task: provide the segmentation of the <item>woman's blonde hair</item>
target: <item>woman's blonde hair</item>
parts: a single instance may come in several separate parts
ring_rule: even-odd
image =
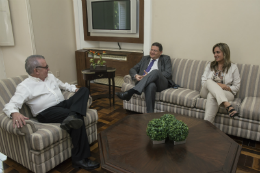
[[[224,70],[222,71],[227,73],[230,67],[231,67],[230,54],[230,50],[228,45],[224,43],[216,43],[218,44],[214,45],[212,51],[214,55],[214,50],[217,46],[222,52],[224,57],[224,64],[222,68]],[[215,61],[212,61],[210,65],[211,70],[215,70],[218,65],[219,64]]]

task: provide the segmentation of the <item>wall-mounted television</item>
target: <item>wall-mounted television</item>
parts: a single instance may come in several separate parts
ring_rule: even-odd
[[[105,32],[114,33],[136,33],[137,31],[137,0],[86,0],[87,4],[88,26],[88,31],[91,32],[100,32],[107,33]]]

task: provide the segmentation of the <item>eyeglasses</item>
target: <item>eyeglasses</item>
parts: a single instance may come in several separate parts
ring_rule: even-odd
[[[157,53],[158,52],[160,51],[152,49],[149,51]]]
[[[41,68],[48,69],[49,67],[47,64],[46,67],[38,66],[35,68]]]

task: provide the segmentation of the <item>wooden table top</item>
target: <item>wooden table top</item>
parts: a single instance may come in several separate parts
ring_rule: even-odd
[[[112,172],[133,172],[148,173],[157,172],[170,173],[174,172],[185,173],[190,172],[194,173],[211,172],[235,172],[241,149],[242,147],[210,123],[206,121],[190,117],[174,114],[177,119],[182,121],[188,125],[189,129],[189,134],[184,144],[174,146],[172,142],[167,140],[165,144],[152,145],[152,142],[146,134],[146,128],[149,121],[155,118],[161,117],[164,113],[151,113],[147,114],[138,114],[130,115],[124,118],[100,133],[98,136],[101,162],[102,168]]]
[[[90,71],[90,69],[88,68],[86,69],[81,71],[82,74],[93,74],[98,73],[98,72]],[[104,72],[115,72],[116,70],[116,68],[111,67],[107,67],[107,70]],[[99,72],[100,73],[100,70]]]

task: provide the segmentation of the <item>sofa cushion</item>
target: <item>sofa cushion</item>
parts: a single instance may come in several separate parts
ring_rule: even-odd
[[[207,99],[202,98],[198,98],[196,104],[196,108],[200,109],[205,110],[206,104]],[[239,111],[239,107],[241,103],[241,99],[240,98],[236,98],[232,101],[229,101],[232,105],[236,111]],[[220,106],[218,112],[219,113],[228,114],[228,113],[225,108],[226,107]]]
[[[242,98],[240,99],[244,101],[245,97],[260,97],[260,79],[259,81],[260,75],[260,69],[259,65],[243,64],[237,64],[239,71],[241,79],[240,86],[240,88],[236,95],[236,97]]]
[[[199,91],[201,87],[201,77],[208,62],[209,61],[195,60],[185,59],[175,58],[171,58],[172,66],[172,79],[175,83],[179,85],[183,88],[192,89],[190,90],[195,90]]]
[[[127,91],[133,88],[135,85],[131,84],[123,83],[121,91],[122,89],[123,93],[125,91]],[[145,100],[145,95],[143,91],[141,95],[134,94],[133,97],[139,98],[143,100]],[[155,100],[158,101],[159,101],[160,96],[160,92],[156,92]]]
[[[198,91],[194,90],[187,89],[183,88],[173,89],[172,87],[161,92],[160,97],[160,101],[164,101],[163,102],[176,104],[181,106],[190,107],[190,108],[195,107],[196,101],[196,99],[200,97],[200,95]]]
[[[38,130],[30,135],[30,143],[33,150],[39,151],[44,149],[59,141],[68,137],[69,137],[69,135],[66,131],[61,129],[60,127],[60,123],[43,123],[35,122],[35,126]],[[98,118],[98,115],[96,110],[92,109],[88,109],[85,117],[84,118],[85,125],[86,127],[93,123],[97,122]]]
[[[245,98],[242,103],[240,109],[239,114],[240,112],[240,117],[252,120],[256,120],[259,121],[260,119],[260,97],[245,97]]]

